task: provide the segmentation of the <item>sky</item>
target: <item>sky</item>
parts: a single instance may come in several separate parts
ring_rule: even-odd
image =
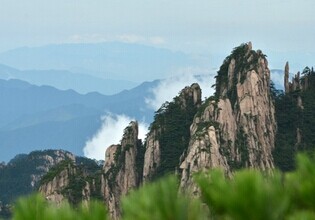
[[[288,52],[309,53],[315,50],[314,38],[315,40],[315,21],[314,10],[315,2],[311,0],[237,0],[128,0],[66,0],[1,0],[0,17],[1,34],[0,39],[0,51],[22,46],[28,46],[43,45],[52,43],[79,42],[97,42],[114,40],[149,44],[172,49],[200,54],[205,53],[215,53],[226,54],[234,47],[243,42],[252,41],[257,48],[267,49],[271,53],[283,53]]]

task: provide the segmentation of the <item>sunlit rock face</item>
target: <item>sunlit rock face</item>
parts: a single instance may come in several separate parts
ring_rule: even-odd
[[[264,55],[260,50],[256,51],[252,50],[252,44],[248,43],[234,49],[231,55],[225,59],[220,69],[216,78],[216,90],[215,95],[207,100],[200,108],[191,127],[191,139],[187,153],[183,155],[183,159],[180,166],[181,170],[181,187],[184,189],[189,189],[194,193],[199,193],[192,181],[192,174],[203,169],[216,168],[223,168],[228,176],[233,172],[233,170],[245,167],[269,170],[274,168],[274,164],[272,154],[275,140],[276,126],[274,102],[271,96],[270,85],[270,73],[267,60]]]
[[[138,122],[131,122],[128,127],[125,128],[123,137],[119,145],[112,145],[106,150],[105,161],[103,169],[104,175],[103,173],[101,187],[104,198],[109,211],[112,218],[116,219],[120,217],[120,198],[128,193],[132,189],[138,187],[142,178],[143,155],[142,157],[143,152],[141,140],[138,139]]]

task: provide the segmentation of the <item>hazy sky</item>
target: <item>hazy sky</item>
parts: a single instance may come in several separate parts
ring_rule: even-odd
[[[89,42],[110,41],[114,40],[149,44],[189,52],[200,53],[215,53],[224,56],[234,47],[243,42],[252,41],[256,49],[260,48],[272,56],[291,53],[303,56],[311,56],[310,52],[315,51],[315,11],[315,0],[266,0],[262,1],[252,0],[107,0],[1,0],[0,15],[0,51],[20,46],[32,46],[53,43],[76,42]],[[314,56],[309,58],[314,60]]]

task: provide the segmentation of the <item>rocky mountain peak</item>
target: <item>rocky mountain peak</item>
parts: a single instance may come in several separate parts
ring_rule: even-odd
[[[249,167],[258,168],[264,170],[272,169],[274,166],[272,154],[276,129],[275,112],[273,101],[270,90],[270,73],[267,60],[264,55],[260,50],[254,51],[250,42],[235,48],[229,56],[224,61],[217,74],[215,87],[216,91],[214,96],[210,98],[203,103],[195,117],[190,129],[191,137],[187,153],[183,155],[180,167],[182,171],[181,187],[186,188],[192,184],[191,177],[193,173],[206,168],[222,167],[229,175],[233,170],[245,167]]]
[[[77,163],[70,159],[66,159],[62,161],[55,166],[50,169],[48,173],[43,176],[40,182],[39,192],[49,201],[58,205],[64,201],[68,201],[72,205],[78,205],[83,202],[83,203],[87,203],[91,198],[96,199],[101,198],[101,190],[100,186],[101,180],[99,173],[101,171],[101,167],[94,161],[90,159],[82,157],[77,157]]]
[[[194,83],[190,86],[185,87],[180,93],[179,96],[179,101],[181,102],[182,108],[186,108],[188,103],[189,102],[191,102],[192,100],[193,105],[200,106],[201,102],[201,89],[199,85],[200,84]],[[190,104],[192,103],[189,103]]]
[[[124,133],[120,144],[115,145],[111,145],[106,151],[105,162],[103,168],[102,182],[101,187],[103,196],[107,205],[111,216],[115,219],[119,217],[120,213],[119,209],[120,201],[121,196],[126,195],[130,189],[135,188],[139,186],[142,179],[143,155],[144,151],[141,140],[138,139],[138,122],[133,121],[124,129]]]
[[[260,76],[266,77],[270,78],[270,74],[269,70],[267,71],[268,62],[261,50],[256,51],[252,50],[252,44],[250,41],[249,43],[240,45],[239,47],[234,48],[231,54],[224,61],[218,72],[215,85],[216,89],[215,96],[222,98],[228,97],[232,100],[234,100],[236,93],[236,84],[242,84],[247,77],[247,75],[250,71],[254,71]]]
[[[290,63],[286,62],[284,73],[284,84],[285,92],[286,94],[294,92],[306,91],[310,86],[310,77],[312,77],[312,74],[310,74],[314,71],[312,70],[308,67],[305,68],[302,73],[298,72],[292,77],[291,82],[289,79],[289,64]]]
[[[132,121],[124,130],[123,139],[122,137],[121,145],[125,147],[131,145],[132,145],[138,141],[138,122],[134,121]]]

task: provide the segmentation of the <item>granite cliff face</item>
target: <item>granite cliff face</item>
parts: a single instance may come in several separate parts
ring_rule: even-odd
[[[274,168],[272,153],[274,146],[276,127],[274,102],[271,96],[270,87],[270,73],[267,60],[262,52],[252,50],[252,44],[248,43],[234,49],[231,55],[226,58],[219,70],[216,79],[216,90],[215,95],[207,100],[201,107],[195,117],[190,129],[191,137],[187,153],[183,155],[183,160],[180,166],[182,172],[181,183],[181,187],[186,188],[192,185],[192,174],[203,169],[215,168],[219,167],[224,169],[228,176],[235,169],[246,167],[268,170]]]
[[[138,138],[138,122],[131,122],[127,128],[125,128],[123,137],[119,145],[112,145],[106,150],[105,161],[103,168],[102,182],[101,187],[104,198],[109,210],[111,216],[115,219],[120,216],[120,208],[119,210],[120,200],[121,196],[126,195],[129,190],[135,188],[139,186],[142,178],[143,154],[144,152],[142,142]]]

